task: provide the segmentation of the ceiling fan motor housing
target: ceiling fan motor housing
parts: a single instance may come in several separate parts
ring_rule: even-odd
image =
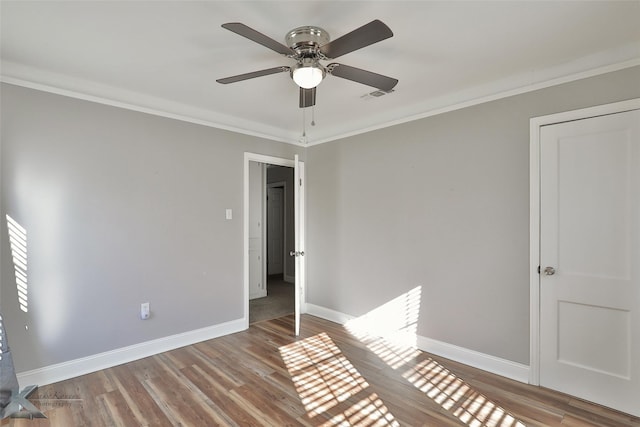
[[[294,29],[288,32],[285,38],[286,44],[297,53],[301,57],[314,57],[318,56],[320,47],[326,44],[330,41],[330,37],[327,31],[319,27],[313,26],[303,26]]]
[[[323,80],[326,75],[326,71],[324,67],[319,64],[318,59],[324,59],[324,55],[320,52],[320,47],[326,44],[330,41],[330,36],[325,30],[319,27],[311,26],[302,26],[289,31],[285,37],[285,41],[290,48],[296,52],[296,56],[297,64],[291,68],[290,74],[292,78],[301,88],[308,89],[314,88]]]

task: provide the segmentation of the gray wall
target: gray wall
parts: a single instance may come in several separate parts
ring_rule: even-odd
[[[243,304],[242,247],[243,151],[292,158],[297,147],[210,128],[40,92],[5,84],[2,88],[1,180],[2,186],[2,252],[1,305],[17,371],[21,372],[150,340],[242,318]],[[16,287],[4,218],[7,213],[27,229],[28,249],[29,313],[23,313],[18,308]],[[147,301],[151,304],[152,320],[138,321],[139,304]],[[233,208],[233,220],[225,220],[225,208]]]
[[[29,251],[29,313],[19,311],[6,225],[2,219],[0,305],[19,372],[240,318],[242,314],[242,176],[244,151],[291,158],[296,150],[306,158],[308,302],[353,315],[361,315],[418,286],[422,287],[418,334],[518,362],[528,363],[528,173],[529,118],[537,116],[640,96],[640,68],[630,69],[473,107],[301,150],[284,144],[2,84],[1,174],[3,220],[7,213],[27,228]],[[139,303],[151,302],[152,321],[138,321]],[[224,220],[225,208],[234,209],[234,220]]]
[[[420,335],[525,364],[529,361],[529,119],[537,116],[640,97],[640,67],[625,70],[508,98],[309,148],[307,152],[307,222],[308,302],[354,316],[362,315],[420,285],[421,301],[417,328]]]
[[[286,230],[285,255],[296,249],[295,248],[294,192],[295,193],[293,185],[294,172],[293,168],[276,166],[267,168],[267,183],[286,182],[286,193],[285,208],[287,221]],[[295,263],[292,257],[285,256],[284,264],[285,266],[284,275],[291,277],[295,277]]]

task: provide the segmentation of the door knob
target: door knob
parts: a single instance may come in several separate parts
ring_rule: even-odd
[[[290,251],[290,254],[288,254],[292,257],[296,256],[296,252],[294,251]]]
[[[554,275],[556,271],[553,267],[547,266],[549,267],[545,267],[544,272],[544,274],[550,276],[550,275]]]
[[[301,252],[295,251],[290,251],[290,253],[289,255],[293,257],[302,256],[304,256],[304,251],[299,251]]]

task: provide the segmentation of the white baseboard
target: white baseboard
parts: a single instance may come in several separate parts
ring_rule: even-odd
[[[472,350],[418,335],[416,339],[417,346],[420,350],[480,369],[524,383],[528,383],[529,379],[529,366],[490,355]]]
[[[480,369],[524,383],[528,383],[529,379],[529,366],[497,357],[436,340],[430,338],[417,335],[415,340],[417,348],[423,351]],[[306,308],[307,313],[336,323],[343,324],[355,318],[355,317],[313,304],[307,303]]]
[[[306,313],[327,320],[344,325],[347,322],[354,319],[355,317],[330,309],[320,306],[309,303],[305,304],[306,309]]]
[[[250,292],[249,299],[250,300],[265,297],[267,296],[267,290],[265,289],[257,292],[251,293]]]
[[[244,318],[196,330],[161,338],[126,347],[33,370],[19,373],[17,375],[21,388],[31,384],[46,385],[122,364],[188,345],[245,330],[249,322]],[[416,336],[417,347],[421,350],[524,383],[528,383],[529,375],[529,367],[525,365],[475,351],[422,336]],[[303,308],[304,312],[342,325],[356,317],[317,305],[306,303]]]
[[[248,324],[245,318],[236,320],[141,343],[49,366],[16,374],[21,388],[31,384],[46,385],[122,364],[199,342],[238,332],[246,329]]]

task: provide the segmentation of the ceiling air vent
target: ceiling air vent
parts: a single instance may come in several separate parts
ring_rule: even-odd
[[[374,98],[378,98],[391,93],[395,91],[393,89],[389,91],[379,90],[378,90],[362,95],[361,98],[362,99],[366,100]]]

